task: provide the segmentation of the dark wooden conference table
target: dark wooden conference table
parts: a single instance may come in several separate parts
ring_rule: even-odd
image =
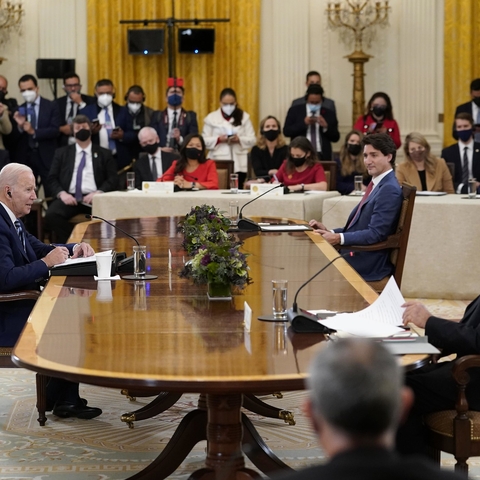
[[[179,217],[152,218],[117,220],[117,225],[135,236],[148,250],[148,268],[159,277],[151,282],[117,281],[98,291],[93,278],[52,276],[38,301],[14,350],[13,359],[17,365],[43,374],[106,387],[189,393],[201,393],[199,408],[186,414],[168,445],[154,462],[131,478],[138,479],[159,479],[168,477],[179,465],[198,441],[208,439],[205,467],[191,478],[258,478],[258,473],[245,467],[242,449],[259,469],[268,474],[286,467],[265,445],[242,410],[242,394],[303,390],[309,364],[316,352],[325,344],[323,334],[292,334],[284,323],[257,321],[259,315],[271,314],[272,279],[288,279],[288,305],[301,284],[337,255],[336,251],[319,236],[308,232],[239,234],[245,240],[243,251],[249,253],[248,262],[253,283],[230,301],[208,301],[205,286],[196,286],[189,280],[179,278],[178,273],[186,259],[180,245],[182,238],[175,232]],[[324,308],[341,311],[357,311],[376,299],[376,294],[341,258],[300,292],[298,305],[304,308]],[[118,251],[132,252],[132,241],[105,223],[89,222],[76,227],[73,241],[87,241],[97,251],[114,248]],[[244,302],[248,303],[253,312],[250,333],[244,327]],[[413,356],[402,360],[405,364],[414,365],[422,359]],[[172,271],[168,269],[168,250],[172,251]]]

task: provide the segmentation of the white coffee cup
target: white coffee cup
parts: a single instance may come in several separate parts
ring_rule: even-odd
[[[97,293],[96,297],[97,301],[102,302],[109,302],[113,301],[111,280],[99,280],[97,283]]]
[[[111,271],[112,259],[113,255],[111,251],[105,252],[96,253],[95,256],[97,268],[97,277],[101,279],[102,278],[111,278]]]

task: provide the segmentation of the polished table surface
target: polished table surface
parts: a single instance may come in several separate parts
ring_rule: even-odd
[[[157,280],[146,282],[115,281],[111,285],[111,298],[104,288],[98,289],[93,279],[86,277],[51,277],[32,313],[14,352],[14,361],[19,365],[47,375],[60,376],[87,383],[118,388],[149,388],[174,392],[206,393],[209,413],[213,418],[219,404],[233,402],[233,415],[240,415],[241,395],[245,393],[303,389],[309,363],[323,343],[324,335],[292,335],[285,324],[258,321],[257,316],[271,313],[272,279],[289,279],[288,304],[292,303],[297,288],[338,253],[319,236],[306,232],[294,233],[243,234],[245,241],[243,251],[249,254],[248,261],[254,283],[230,301],[208,301],[205,286],[194,286],[191,281],[179,278],[178,273],[185,260],[176,229],[178,217],[116,221],[118,225],[147,245],[150,271],[160,276]],[[375,300],[376,295],[343,260],[338,260],[299,294],[299,305],[303,308],[325,308],[342,311],[356,311]],[[115,247],[117,251],[131,251],[131,241],[104,223],[90,222],[78,226],[75,232],[98,251]],[[215,471],[225,469],[225,450],[221,455],[209,452],[206,465]],[[165,470],[161,460],[144,475],[138,474],[134,478],[163,478],[159,473]],[[253,314],[250,334],[244,328],[244,301],[252,307]],[[243,456],[235,449],[236,466],[242,469]],[[168,249],[172,252],[172,271],[168,270]],[[402,359],[407,364],[415,364],[421,358]],[[209,437],[209,445],[223,444]]]

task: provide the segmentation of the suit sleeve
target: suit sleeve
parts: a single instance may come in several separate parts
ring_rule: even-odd
[[[64,163],[64,158],[66,155],[66,149],[69,147],[64,147],[56,150],[54,156],[47,181],[49,185],[52,196],[56,198],[61,191],[68,191],[69,186],[63,186],[61,183],[60,176],[62,168],[62,164]]]
[[[104,181],[99,185],[97,185],[97,189],[106,192],[113,191],[118,188],[118,182],[117,167],[116,162],[109,150],[103,150],[99,155],[102,157],[103,163]]]
[[[188,124],[188,129],[186,133],[186,135],[191,134],[197,134],[198,132],[198,126],[197,117],[196,113],[192,111],[188,111],[187,113],[187,117],[189,121]]]
[[[204,120],[204,124],[202,134],[202,138],[203,136],[205,142],[207,150],[213,150],[217,143],[219,137],[219,133],[216,128],[212,125],[210,116],[215,112],[210,113]]]
[[[335,113],[330,110],[326,109],[322,114],[327,122],[328,124],[328,129],[322,134],[331,142],[336,142],[340,139],[340,134],[338,130],[338,121]]]
[[[300,112],[300,110],[292,106],[288,111],[283,130],[284,135],[293,139],[298,136],[305,136],[307,128],[305,121],[306,111],[304,116],[298,115]]]
[[[42,140],[53,139],[57,138],[59,134],[59,129],[61,125],[61,118],[59,109],[57,103],[53,102],[50,102],[48,116],[48,125],[45,127],[35,129],[35,138],[40,141]],[[40,109],[40,115],[43,116],[45,111],[48,108],[41,104]]]
[[[123,131],[123,137],[122,142],[127,145],[135,144],[138,139],[137,136],[137,132],[133,128],[133,119],[129,113],[127,108],[121,110],[116,120],[116,126],[120,127]]]

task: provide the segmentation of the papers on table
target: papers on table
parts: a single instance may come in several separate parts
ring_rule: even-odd
[[[443,196],[448,194],[445,192],[426,191],[417,191],[416,194],[416,196]]]
[[[63,267],[70,265],[74,265],[88,263],[96,263],[95,255],[93,255],[89,257],[79,257],[74,259],[72,258],[68,258],[64,263],[53,266],[52,269]],[[109,250],[104,252],[100,252],[98,253],[107,254],[112,254],[113,250]]]
[[[275,232],[275,231],[279,232],[302,231],[313,230],[307,225],[271,225],[259,224],[261,229],[261,231],[271,232]]]

